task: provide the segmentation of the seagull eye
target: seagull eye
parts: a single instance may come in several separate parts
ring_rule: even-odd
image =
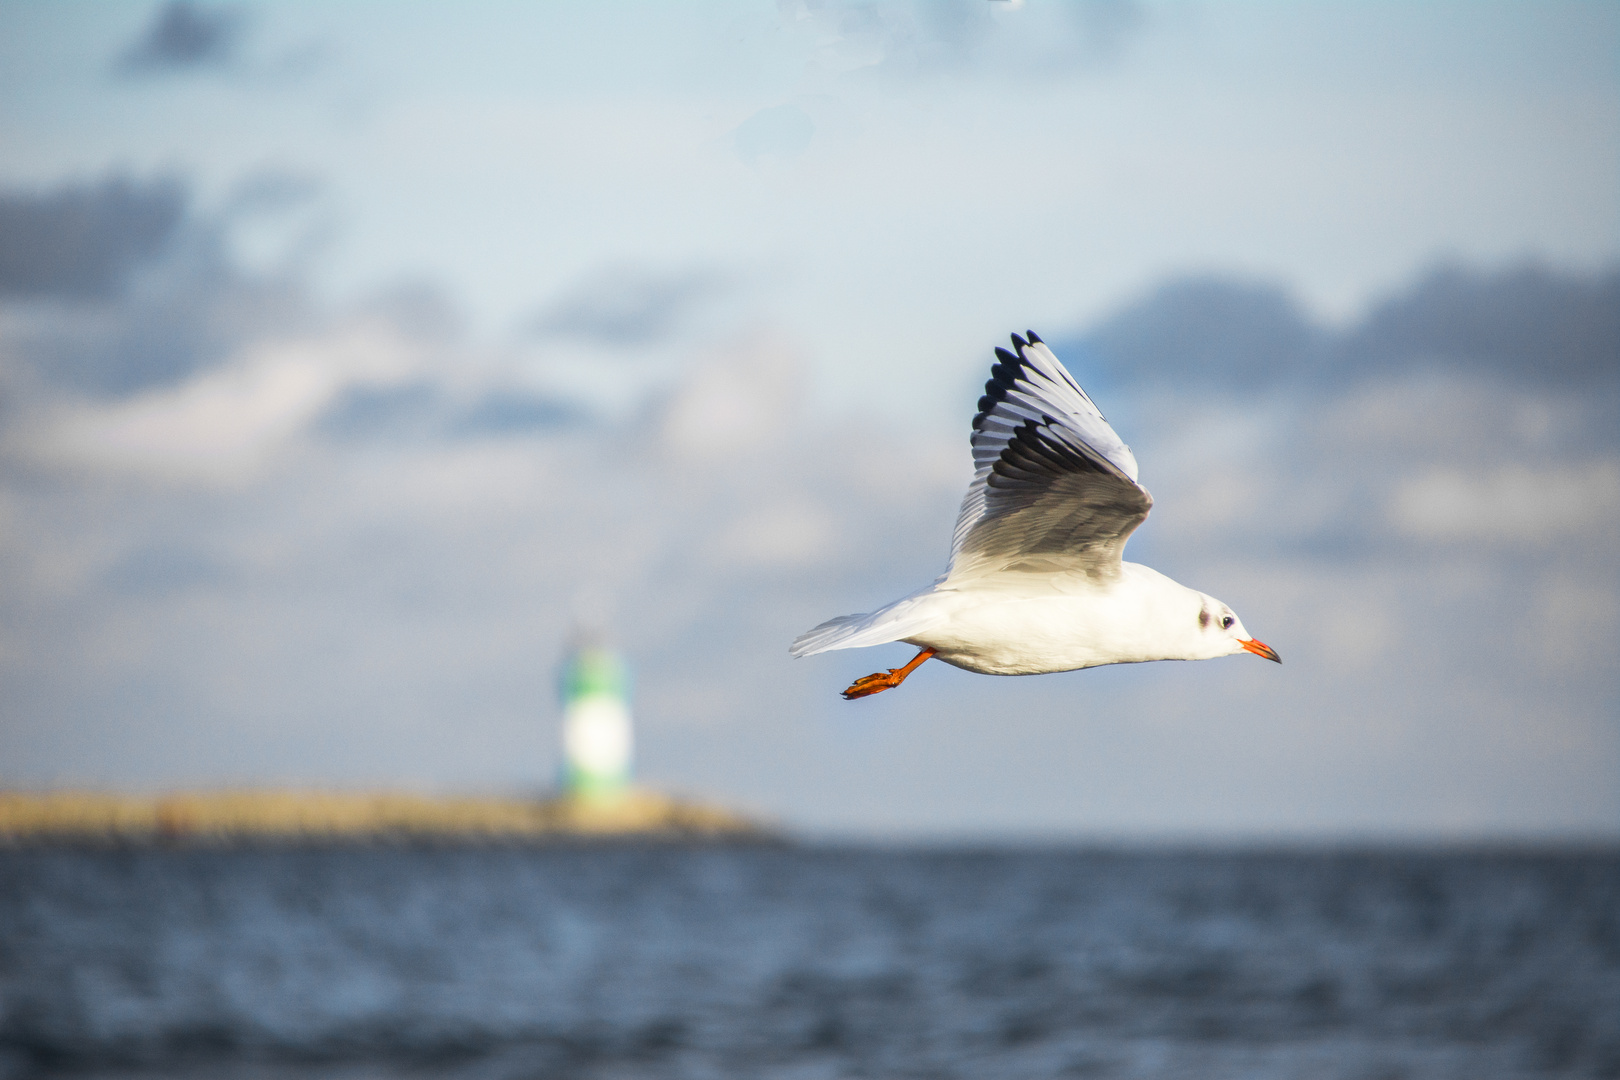
[[[1221,620],[1221,625],[1223,629],[1230,629],[1235,621],[1234,616],[1228,615]]]

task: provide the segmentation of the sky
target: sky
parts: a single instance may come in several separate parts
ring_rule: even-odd
[[[573,626],[593,625],[616,640],[637,672],[638,774],[647,785],[740,806],[809,836],[914,839],[1563,839],[1620,836],[1620,438],[1620,10],[1609,4],[747,2],[703,5],[0,3],[0,785],[121,788],[279,784],[512,793],[546,787],[557,771],[556,672]],[[876,607],[937,575],[969,470],[967,427],[995,345],[1030,327],[1049,340],[1134,449],[1156,508],[1126,554],[1227,602],[1286,662],[1159,663],[1008,680],[928,664],[899,690],[853,704],[837,698],[850,679],[908,659],[904,645],[790,661],[786,643],[825,617]]]

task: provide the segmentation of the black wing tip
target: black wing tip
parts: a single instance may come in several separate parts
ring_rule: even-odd
[[[1010,335],[1016,354],[1004,347],[998,346],[993,350],[997,361],[991,368],[991,377],[986,383],[972,426],[974,431],[981,430],[986,417],[1005,397],[1014,384],[1023,374],[1027,361],[1022,351],[1032,344],[1041,344],[1041,339],[1031,331],[1027,331],[1027,340],[1016,333]]]
[[[1026,330],[1022,336],[1015,332],[1010,335],[1011,341],[1021,358],[1024,349],[1032,345],[1043,344],[1042,339],[1032,330]]]
[[[990,379],[984,384],[984,395],[979,399],[977,412],[973,420],[972,428],[975,432],[981,430],[987,416],[1005,397],[1022,372],[1023,360],[1003,347],[996,347],[994,351],[997,362],[992,366]]]

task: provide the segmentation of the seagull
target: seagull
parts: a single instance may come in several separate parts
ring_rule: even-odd
[[[1146,661],[1209,659],[1246,652],[1280,663],[1277,651],[1252,637],[1229,605],[1142,565],[1121,560],[1126,540],[1148,516],[1154,500],[1139,483],[1135,458],[1085,392],[1035,332],[1011,336],[1013,351],[1000,348],[971,427],[975,473],[959,512],[948,568],[931,585],[867,614],[846,615],[824,622],[792,641],[793,657],[901,641],[921,649],[905,666],[859,678],[842,693],[850,701],[897,687],[930,657],[970,671],[996,675],[1025,675]]]

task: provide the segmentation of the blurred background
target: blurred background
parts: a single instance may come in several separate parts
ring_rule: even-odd
[[[576,625],[604,631],[636,671],[637,773],[645,784],[744,807],[807,837],[900,840],[1603,839],[1620,838],[1620,8],[1608,3],[778,2],[701,4],[0,3],[0,784],[13,788],[275,785],[524,793],[558,774],[557,668]],[[910,657],[905,645],[790,661],[786,644],[809,626],[924,586],[941,568],[970,465],[967,427],[996,345],[1029,327],[1049,341],[1134,449],[1157,506],[1127,554],[1230,603],[1286,665],[1241,658],[999,680],[930,664],[899,691],[850,705],[837,697],[849,680]]]

